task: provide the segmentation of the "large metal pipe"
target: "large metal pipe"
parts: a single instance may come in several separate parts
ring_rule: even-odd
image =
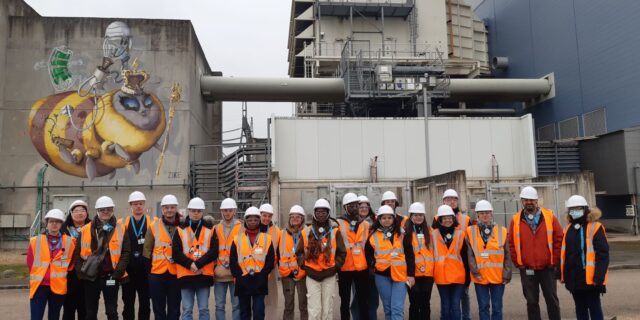
[[[344,102],[345,98],[345,91],[344,80],[337,78],[246,78],[242,77],[236,78],[212,76],[203,76],[201,79],[201,91],[203,96],[217,101],[282,102]]]
[[[485,109],[481,108],[467,109],[443,108],[437,110],[438,114],[443,115],[484,115],[507,116],[511,116],[515,114],[515,109],[511,108],[497,109]]]
[[[541,79],[450,79],[450,83],[448,89],[452,98],[467,98],[471,97],[476,98],[499,97],[508,98],[533,98],[546,95],[552,90],[552,83],[547,79],[543,78]]]

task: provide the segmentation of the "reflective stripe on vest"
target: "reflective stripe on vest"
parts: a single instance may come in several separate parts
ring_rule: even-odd
[[[63,235],[60,240],[63,246],[53,258],[49,249],[48,240],[46,235],[40,235],[30,239],[30,246],[33,253],[33,263],[30,271],[29,284],[30,288],[29,297],[32,298],[49,270],[49,284],[51,291],[57,294],[62,295],[66,294],[67,290],[67,274],[71,260],[70,256],[74,249],[75,240],[71,236]]]
[[[124,225],[117,222],[108,244],[109,252],[113,269],[115,270],[120,259],[123,243],[123,238],[125,231]],[[90,222],[82,228],[80,239],[81,239],[81,250],[80,255],[83,260],[86,260],[92,253],[91,244],[91,240],[94,235],[94,229],[92,228],[93,222]],[[125,271],[122,277],[123,279],[129,275]]]
[[[376,230],[376,232],[371,236],[370,243],[374,249],[375,269],[382,272],[387,269],[390,269],[390,274],[393,281],[398,282],[403,282],[407,280],[407,269],[403,243],[404,235],[393,234],[393,243],[388,239],[384,239],[384,235],[382,231]]]
[[[218,265],[226,266],[228,269],[230,251],[231,245],[236,237],[240,233],[242,229],[242,223],[238,220],[234,219],[232,222],[227,235],[224,234],[225,227],[223,222],[218,223],[215,228],[217,235],[219,247],[218,257],[216,263]]]
[[[585,281],[587,285],[595,285],[594,281],[596,260],[596,253],[593,244],[593,240],[598,229],[602,228],[606,238],[606,232],[603,225],[598,222],[589,222],[586,227],[587,233],[585,237],[585,243],[586,251],[585,258],[586,262],[585,271]],[[571,225],[569,225],[565,228],[561,250],[560,264],[561,270],[561,282],[564,282],[564,272],[566,257],[566,237],[567,233],[570,229]],[[607,285],[608,279],[608,269],[605,274],[605,278],[603,284]]]
[[[241,274],[244,276],[248,274],[257,273],[263,269],[268,251],[272,244],[272,240],[270,234],[259,232],[252,246],[249,246],[250,240],[246,233],[242,231],[234,241],[236,248],[238,259],[238,264],[243,273]]]
[[[475,260],[478,270],[481,276],[482,280],[476,278],[472,273],[471,276],[474,283],[483,284],[503,284],[504,255],[504,248],[506,241],[506,229],[497,225],[493,225],[492,233],[485,246],[478,225],[474,225],[467,228],[466,232]]]
[[[171,236],[163,225],[164,223],[160,218],[151,223],[151,231],[154,237],[154,246],[152,249],[152,263],[151,274],[163,274],[168,271],[171,274],[176,275],[176,268],[172,258],[172,241]]]
[[[331,238],[330,247],[330,257],[329,262],[326,262],[324,256],[324,250],[321,251],[321,253],[315,261],[304,260],[304,265],[312,269],[317,271],[321,271],[336,267],[335,266],[336,240],[337,228],[332,228],[331,232],[329,236]],[[311,231],[312,226],[309,226],[302,230],[302,237],[305,256],[308,251],[309,237],[314,235]],[[322,243],[326,243],[326,237],[322,239]]]
[[[430,243],[429,246],[424,245],[424,243],[420,244],[416,232],[412,232],[412,243],[415,259],[415,263],[416,267],[415,274],[416,277],[427,276],[432,277],[433,275],[434,262],[433,251],[433,242]],[[425,238],[428,236],[423,234]],[[421,240],[424,242],[424,239]]]
[[[364,221],[358,224],[356,231],[351,231],[350,224],[343,219],[338,219],[339,228],[346,250],[346,254],[345,261],[340,271],[361,271],[367,269],[367,264],[364,249],[369,228],[368,222]]]
[[[193,261],[197,261],[201,257],[205,255],[209,250],[209,245],[214,231],[202,225],[201,228],[198,239],[196,241],[194,233],[190,226],[185,227],[187,228],[177,228],[178,234],[182,242],[182,250],[184,255],[189,259]],[[180,264],[176,264],[176,272],[178,279],[187,276],[194,276],[197,275],[189,269],[184,267]],[[201,268],[203,275],[209,276],[213,276],[213,261]],[[195,256],[197,252],[198,257]]]
[[[278,267],[279,272],[281,277],[287,277],[293,272],[295,272],[295,278],[300,279],[304,277],[305,273],[303,269],[299,268],[297,261],[297,257],[295,254],[296,247],[294,241],[293,235],[289,234],[289,232],[285,229],[283,229],[280,239]],[[302,233],[298,236],[302,237]]]
[[[455,229],[452,243],[447,247],[438,229],[433,229],[431,235],[434,258],[434,279],[436,284],[464,284],[466,273],[461,255],[461,251],[463,244],[462,231]]]
[[[550,254],[550,264],[554,264],[553,253],[553,212],[549,210],[544,208],[540,208],[545,223],[547,239],[547,243]],[[523,266],[522,257],[522,250],[520,230],[520,223],[522,212],[519,212],[514,215],[512,220],[514,233],[514,245],[516,253],[517,261],[516,261],[519,266]]]

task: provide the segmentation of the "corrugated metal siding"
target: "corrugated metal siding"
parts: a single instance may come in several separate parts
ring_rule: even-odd
[[[627,166],[628,185],[629,194],[640,191],[640,190],[636,190],[636,183],[640,184],[640,181],[634,181],[634,174],[636,174],[633,167],[640,166],[640,129],[635,130],[631,130],[625,131],[624,136],[625,153]],[[640,175],[640,169],[637,169],[637,174]],[[640,176],[637,177],[640,179]]]
[[[577,142],[560,143],[543,141],[545,142],[538,141],[536,144],[536,150],[538,174],[540,176],[553,176],[562,174],[575,173],[580,172],[581,168],[579,147]]]

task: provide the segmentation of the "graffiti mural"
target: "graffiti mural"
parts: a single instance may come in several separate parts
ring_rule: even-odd
[[[165,108],[156,94],[145,90],[145,84],[151,76],[147,71],[139,70],[139,64],[136,59],[129,65],[132,36],[130,28],[123,22],[113,22],[107,28],[102,46],[103,56],[101,62],[92,75],[81,81],[75,81],[68,68],[73,53],[69,48],[61,47],[54,48],[49,59],[49,76],[57,93],[40,99],[32,105],[27,124],[32,143],[43,159],[59,170],[67,174],[92,180],[97,177],[106,176],[113,179],[118,168],[130,168],[136,175],[140,170],[140,156],[151,148],[166,149],[166,141],[163,148],[158,143],[166,130]],[[173,112],[174,104],[180,96],[179,85],[175,84],[171,97]],[[74,83],[78,83],[76,90],[68,91]],[[119,70],[112,69],[119,61]]]

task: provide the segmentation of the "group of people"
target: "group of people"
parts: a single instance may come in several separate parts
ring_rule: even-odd
[[[290,210],[286,225],[281,229],[272,222],[274,208],[268,204],[246,209],[242,220],[236,218],[238,206],[232,198],[223,199],[220,206],[222,220],[214,225],[210,216],[204,217],[205,202],[197,197],[189,200],[185,217],[179,216],[177,197],[168,194],[161,199],[162,216],[154,218],[145,213],[145,195],[137,190],[129,195],[129,215],[117,219],[114,213],[115,203],[105,195],[96,200],[94,217],[90,217],[88,204],[80,199],[72,203],[67,213],[54,208],[45,215],[46,232],[30,239],[27,261],[30,272],[30,306],[32,319],[43,319],[46,307],[49,319],[59,319],[61,310],[65,319],[97,319],[101,292],[107,319],[118,319],[118,291],[122,289],[123,319],[136,319],[135,304],[137,295],[137,319],[149,320],[152,308],[155,319],[192,319],[196,304],[199,319],[209,319],[210,287],[214,287],[216,320],[226,319],[227,291],[231,295],[231,319],[262,319],[276,314],[278,299],[277,280],[281,280],[284,299],[283,319],[293,319],[296,297],[301,319],[332,320],[334,295],[338,285],[340,319],[376,319],[380,301],[387,319],[404,319],[405,299],[409,298],[409,319],[431,319],[430,301],[434,282],[440,295],[440,319],[471,319],[469,285],[474,283],[480,319],[502,319],[502,303],[505,286],[510,282],[513,267],[519,269],[529,319],[540,319],[539,290],[544,294],[549,319],[560,319],[560,308],[556,290],[556,280],[560,280],[574,297],[577,319],[603,319],[600,296],[607,291],[608,245],[604,228],[598,221],[600,210],[590,207],[584,197],[575,194],[566,201],[568,223],[564,231],[552,211],[539,206],[537,190],[525,186],[520,195],[523,209],[515,214],[508,229],[494,223],[492,203],[482,199],[475,204],[475,220],[459,210],[457,191],[446,190],[433,221],[428,221],[424,204],[410,204],[407,215],[400,212],[397,196],[389,190],[383,194],[381,206],[374,211],[368,198],[351,193],[344,194],[341,213],[332,215],[330,203],[325,199],[316,200],[310,225],[305,224],[305,209],[295,204]]]

